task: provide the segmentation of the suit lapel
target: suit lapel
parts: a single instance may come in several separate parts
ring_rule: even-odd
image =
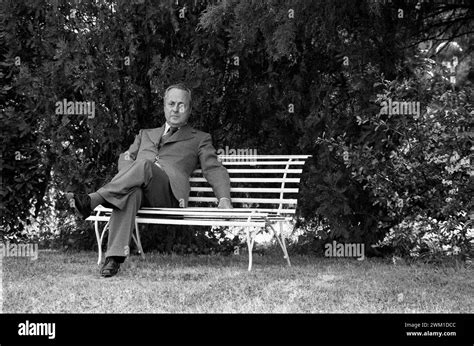
[[[162,127],[154,128],[151,132],[147,133],[147,134],[151,142],[156,146],[158,146],[160,140],[163,134],[165,129],[165,125],[160,126]]]

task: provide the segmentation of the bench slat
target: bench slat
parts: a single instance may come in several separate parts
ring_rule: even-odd
[[[172,214],[181,215],[190,214],[201,215],[208,214],[212,216],[228,215],[231,216],[244,217],[253,216],[251,217],[262,216],[273,217],[278,216],[276,212],[280,209],[256,208],[243,208],[221,209],[214,207],[199,207],[177,208],[166,208],[146,207],[142,207],[137,213],[152,214]],[[110,214],[113,210],[112,208],[106,208],[100,205],[95,208],[94,212],[100,211],[102,213],[106,213]],[[295,209],[282,209],[287,212]]]
[[[241,226],[245,227],[252,226],[264,227],[265,223],[263,219],[258,221],[254,221],[246,222],[248,221],[218,220],[212,220],[190,219],[171,219],[149,218],[144,218],[137,215],[136,219],[139,223],[156,224],[167,224],[186,225],[209,226]],[[107,222],[111,218],[108,216],[91,216],[86,220],[91,221],[103,221]]]
[[[250,213],[246,212],[242,213],[224,212],[220,212],[194,211],[188,211],[186,207],[180,210],[154,210],[152,207],[148,210],[143,208],[138,211],[137,215],[143,214],[156,215],[172,215],[186,217],[201,217],[224,218],[236,218],[245,219],[249,217],[254,218],[260,218],[264,217],[269,216],[269,214],[260,212],[256,213]],[[112,209],[109,209],[101,211],[105,214],[110,214],[112,211]]]
[[[235,160],[233,161],[222,161],[221,163],[226,166],[229,165],[247,165],[251,166],[260,165],[285,165],[283,166],[290,165],[304,165],[306,161],[247,161],[249,160],[243,161],[239,161]]]
[[[294,214],[296,213],[296,209],[294,208],[283,209],[273,208],[259,208],[255,210],[257,210],[266,213],[285,214]],[[239,207],[237,207],[232,210],[244,209],[242,210],[249,210],[249,208]],[[193,207],[191,208],[196,209],[198,208],[204,210],[210,209],[211,208],[201,207],[202,208],[197,207]]]
[[[264,177],[256,178],[236,178],[230,177],[230,182],[245,182],[266,183],[280,183],[284,181],[286,183],[298,183],[300,182],[300,178],[285,178],[287,179],[279,178],[262,178]],[[190,177],[190,182],[207,182],[204,177]]]
[[[139,210],[176,211],[181,212],[185,211],[198,212],[211,212],[220,214],[224,212],[237,213],[241,213],[257,215],[261,213],[269,213],[268,217],[276,216],[279,212],[288,213],[295,213],[295,208],[282,209],[274,208],[250,208],[238,207],[230,209],[220,209],[216,207],[193,207],[191,206],[187,208],[158,208],[144,207]],[[111,211],[111,209],[104,208],[100,206],[96,209]]]
[[[295,204],[297,203],[297,199],[291,199],[269,198],[231,198],[233,204],[234,203],[257,203],[280,204]],[[215,197],[191,197],[190,196],[189,201],[200,202],[217,202],[217,198]]]
[[[211,207],[199,207],[177,208],[169,208],[149,207],[144,207],[141,209],[146,210],[152,210],[175,211],[193,211],[200,212],[200,211],[220,213],[224,211],[226,211],[234,213],[252,213],[258,214],[261,209],[259,208],[240,208],[220,209],[216,207],[209,208]],[[103,209],[112,210],[112,209],[108,208],[110,209],[104,208],[103,207],[99,209],[105,210]]]
[[[261,211],[262,212],[272,213],[281,214],[295,214],[296,212],[295,208],[282,209],[274,208],[258,208],[257,210]],[[233,209],[245,209],[247,208],[243,208],[238,207]],[[204,208],[202,209],[206,209],[208,208]]]
[[[228,173],[240,174],[247,173],[259,174],[278,173],[302,173],[302,169],[227,169]],[[198,169],[194,171],[193,170],[193,174],[202,174],[202,169]]]
[[[218,155],[218,157],[222,159],[224,158],[228,159],[241,158],[247,158],[266,159],[288,159],[286,160],[293,159],[306,159],[312,155],[248,155],[242,154],[244,155]]]
[[[256,210],[257,212],[266,213],[270,213],[274,215],[268,215],[268,218],[278,215],[295,214],[296,210],[293,208],[284,209],[272,208],[257,208],[259,209],[251,208],[242,208],[224,209],[220,209],[208,207],[190,207],[188,208],[164,208],[165,214],[167,210],[168,211],[179,210],[184,211],[182,210],[208,211],[216,211],[216,213],[221,213],[225,210],[232,210],[232,212],[239,212],[246,213],[252,210]],[[99,208],[104,212],[110,213],[113,209],[103,208]],[[106,216],[98,216],[102,218],[101,221],[108,221],[110,216],[104,217]],[[155,208],[141,208],[139,213],[145,210],[151,210]],[[92,215],[86,220],[92,221],[96,216]]]
[[[275,216],[280,209],[276,208],[246,208],[242,207],[227,209],[220,209],[216,207],[199,207],[177,208],[162,208],[148,207],[144,207],[139,210],[169,211],[174,211],[181,212],[185,211],[196,212],[200,212],[219,213],[228,212],[233,214],[236,213],[255,215],[263,214],[271,214],[267,216]],[[102,209],[100,210],[112,211],[112,209],[100,206],[95,209],[97,210]],[[285,211],[296,210],[294,209],[282,209]]]
[[[266,193],[278,193],[282,192],[291,193],[298,193],[299,189],[297,188],[249,188],[231,187],[231,192],[245,192]],[[212,188],[210,187],[202,187],[192,186],[191,189],[192,192],[213,192]]]
[[[248,222],[246,221],[216,220],[184,219],[166,219],[144,218],[139,216],[135,219],[141,223],[162,224],[190,225],[207,226],[244,226],[242,227],[254,226],[265,227],[265,221],[252,221]]]

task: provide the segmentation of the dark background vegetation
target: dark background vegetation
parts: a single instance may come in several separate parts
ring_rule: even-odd
[[[185,80],[194,90],[192,125],[212,134],[216,148],[256,148],[259,154],[313,154],[306,165],[299,200],[298,227],[304,230],[293,251],[319,253],[328,238],[344,242],[364,242],[368,246],[384,239],[386,248],[401,255],[436,251],[450,245],[451,253],[468,254],[470,247],[468,231],[472,196],[470,158],[472,154],[473,1],[277,1],[180,1],[41,1],[13,0],[2,2],[1,64],[2,184],[2,238],[14,241],[35,237],[47,245],[71,248],[95,248],[91,223],[71,219],[62,197],[65,190],[93,192],[115,174],[118,155],[127,149],[139,129],[159,126],[164,122],[162,93],[169,84]],[[145,247],[168,251],[209,253],[211,248],[219,250],[218,235],[207,239],[199,229],[169,227],[169,232],[149,232]],[[95,118],[55,114],[55,102],[63,99],[95,102]],[[421,115],[379,115],[381,101],[388,100],[421,102]],[[436,244],[425,241],[429,233],[438,239]],[[453,72],[445,65],[458,61]],[[227,242],[222,246],[228,251],[234,244]],[[373,252],[383,254],[383,247]]]

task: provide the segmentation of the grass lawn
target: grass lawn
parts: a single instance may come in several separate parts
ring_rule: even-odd
[[[293,267],[288,267],[281,255],[254,256],[253,272],[247,272],[247,255],[231,256],[187,256],[148,254],[145,262],[134,256],[127,260],[117,277],[106,279],[100,279],[95,252],[66,253],[46,251],[40,253],[36,262],[26,258],[3,258],[3,313],[148,313],[171,312],[201,313],[224,312],[249,313],[408,313],[474,313],[474,277],[472,268],[437,267],[433,265],[393,265],[379,259],[358,260],[291,256]]]

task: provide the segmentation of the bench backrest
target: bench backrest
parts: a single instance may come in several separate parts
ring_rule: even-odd
[[[252,156],[244,155],[222,155],[218,158],[228,170],[231,182],[231,195],[233,208],[257,208],[261,211],[283,215],[295,214],[301,173],[306,160],[310,155],[256,155]],[[213,193],[212,189],[203,176],[201,169],[196,169],[190,178],[191,190],[188,207],[203,207],[216,206],[217,200]]]

